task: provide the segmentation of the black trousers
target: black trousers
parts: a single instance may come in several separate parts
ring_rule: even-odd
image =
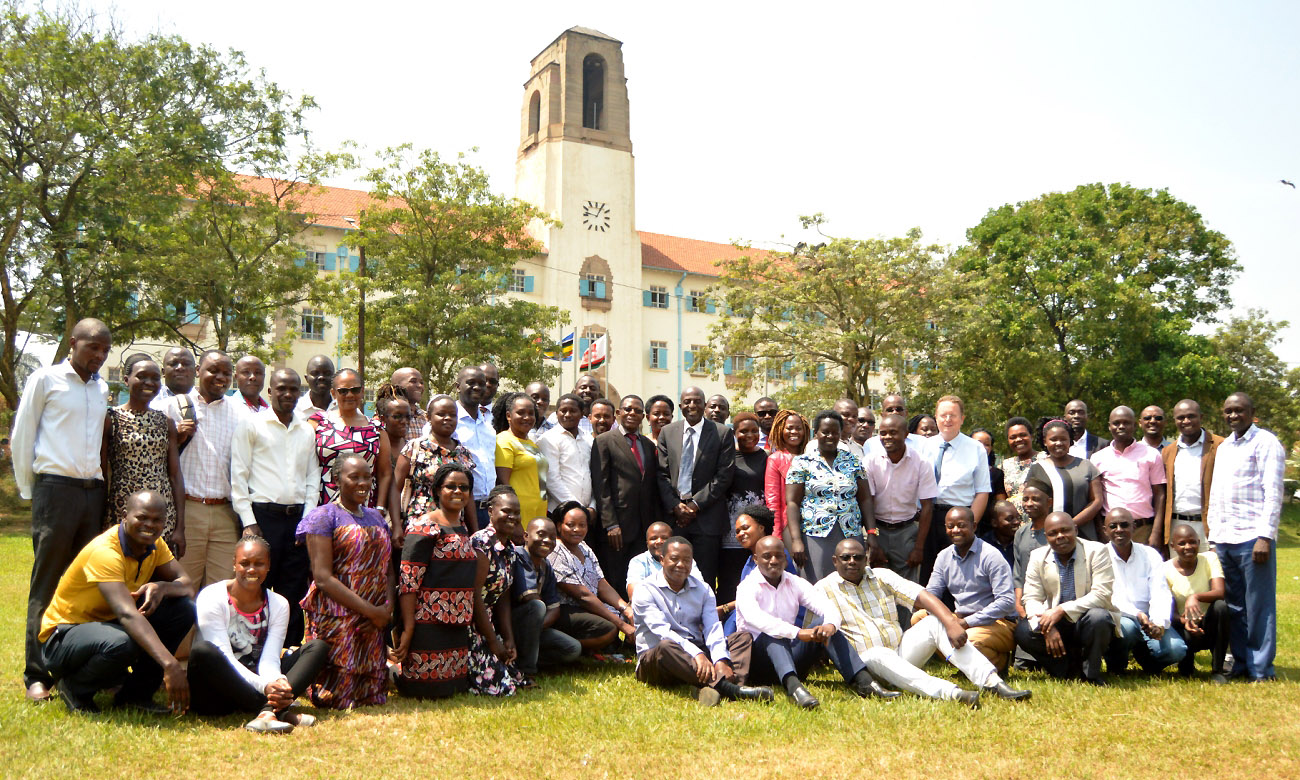
[[[930,525],[924,547],[922,563],[920,569],[918,582],[923,586],[929,581],[938,553],[952,544],[945,532],[945,520],[947,513],[954,507],[947,505],[934,504],[932,511]]]
[[[296,544],[295,533],[303,513],[303,505],[286,505],[267,503],[252,503],[252,510],[258,525],[271,550],[271,565],[265,587],[288,599],[290,614],[284,646],[288,648],[301,644],[304,634],[304,617],[300,602],[307,593],[311,578],[310,560],[305,545]]]
[[[721,558],[721,536],[693,533],[689,526],[687,529],[676,529],[681,535],[692,543],[694,561],[697,566],[704,581],[711,588],[716,588],[719,573]]]
[[[1076,623],[1065,618],[1057,623],[1067,654],[1059,658],[1051,656],[1047,650],[1046,640],[1043,634],[1030,628],[1028,619],[1018,621],[1015,631],[1016,643],[1028,653],[1053,677],[1062,678],[1073,677],[1073,668],[1080,668],[1084,679],[1098,681],[1102,679],[1102,663],[1104,654],[1114,634],[1115,627],[1109,612],[1098,608],[1093,608],[1082,614]]]
[[[54,684],[42,661],[42,648],[38,638],[42,617],[53,596],[60,578],[83,547],[101,531],[105,502],[105,489],[102,482],[96,487],[79,486],[42,474],[36,474],[32,491],[32,539],[34,558],[30,578],[26,625],[24,687],[40,682],[48,686]]]
[[[213,643],[197,640],[192,646],[187,672],[191,693],[191,706],[198,715],[224,715],[236,712],[257,713],[266,708],[267,699],[264,693],[248,683]],[[325,640],[315,639],[304,643],[298,650],[288,653],[281,658],[281,668],[295,696],[302,696],[319,675],[329,658],[330,646]]]
[[[719,605],[729,603],[735,600],[737,587],[740,581],[740,575],[745,563],[753,555],[750,551],[743,548],[729,548],[725,547],[720,549],[720,558],[719,571],[717,577],[716,600]]]
[[[614,550],[609,542],[606,529],[596,524],[588,533],[586,540],[595,553],[607,580],[623,598],[627,598],[626,579],[629,563],[634,556],[646,550],[644,534],[633,533],[631,539],[628,533],[624,532],[621,550]]]
[[[1201,622],[1202,634],[1194,635],[1188,633],[1180,616],[1173,617],[1172,626],[1187,643],[1187,653],[1179,664],[1179,673],[1190,674],[1195,671],[1195,655],[1197,651],[1211,650],[1211,668],[1213,673],[1223,673],[1230,638],[1228,609],[1226,599],[1222,599],[1203,606],[1203,617]]]
[[[121,685],[117,699],[123,702],[149,702],[162,682],[163,670],[129,635],[118,621],[100,623],[68,624],[58,626],[42,647],[44,665],[49,674],[76,696],[93,696],[97,691]],[[174,653],[195,624],[195,603],[190,597],[167,597],[147,620],[168,652]]]

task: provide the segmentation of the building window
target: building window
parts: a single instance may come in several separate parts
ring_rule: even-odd
[[[667,370],[668,366],[668,358],[667,343],[662,341],[651,341],[649,353],[649,368],[660,370]]]
[[[753,362],[752,358],[742,355],[732,355],[724,358],[723,363],[723,374],[728,376],[733,374],[752,370]]]
[[[526,275],[524,270],[519,268],[512,268],[508,280],[508,292],[514,292],[521,293],[526,292]]]
[[[687,310],[691,312],[703,312],[706,310],[707,302],[703,291],[692,290],[689,294]]]
[[[667,288],[663,286],[651,285],[649,290],[644,293],[645,302],[645,306],[654,308],[667,309],[669,298]]]
[[[108,370],[108,381],[118,383],[122,382],[122,368],[118,367],[110,367]]]
[[[582,81],[583,97],[583,127],[593,129],[601,129],[601,114],[603,107],[603,90],[605,78],[605,61],[598,54],[588,54],[583,61],[583,77]]]
[[[322,312],[312,309],[304,309],[301,314],[300,338],[304,340],[324,341],[325,316]]]
[[[306,263],[310,265],[314,265],[318,270],[333,270],[327,264],[327,254],[322,252],[309,251],[305,253]]]
[[[602,274],[597,274],[587,273],[580,281],[580,296],[586,298],[592,298],[602,300],[607,300],[607,288],[606,277]]]
[[[530,135],[538,133],[540,128],[540,91],[534,91],[530,99],[529,108],[528,132]]]
[[[708,374],[708,368],[705,360],[701,357],[701,353],[706,349],[706,345],[696,344],[692,344],[690,351],[685,354],[684,364],[689,372],[693,374]]]

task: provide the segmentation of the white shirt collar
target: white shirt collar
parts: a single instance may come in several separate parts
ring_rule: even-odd
[[[1185,443],[1185,442],[1180,434],[1176,439],[1179,449],[1190,449],[1200,447],[1203,445],[1206,439],[1206,431],[1202,428],[1199,436],[1197,440],[1190,444]]]

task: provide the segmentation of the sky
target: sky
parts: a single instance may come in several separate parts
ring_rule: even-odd
[[[82,1],[81,7],[113,14],[131,34],[161,32],[239,52],[282,87],[314,97],[321,107],[309,119],[316,143],[329,149],[349,140],[371,150],[408,142],[449,156],[475,148],[469,159],[489,173],[494,190],[511,195],[529,60],[569,26],[593,27],[623,42],[636,170],[637,229],[701,239],[765,244],[799,240],[798,215],[825,213],[827,234],[854,237],[895,236],[919,226],[928,240],[955,248],[990,209],[1095,181],[1166,190],[1197,208],[1208,226],[1231,239],[1243,270],[1231,290],[1235,313],[1261,307],[1273,319],[1293,319],[1276,352],[1292,365],[1300,364],[1300,217],[1300,191],[1278,180],[1300,181],[1300,45],[1300,3],[1278,2],[721,3],[409,2],[342,3],[229,0],[218,5],[155,0]],[[357,179],[341,176],[329,183],[354,187]]]

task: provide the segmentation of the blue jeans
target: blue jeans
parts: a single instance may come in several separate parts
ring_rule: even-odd
[[[833,663],[846,682],[851,682],[858,672],[866,668],[866,664],[859,657],[842,632],[837,632],[824,644],[774,637],[764,634],[760,635],[754,640],[751,661],[750,680],[783,684],[788,676],[794,673],[801,681],[824,652],[829,655]]]
[[[1276,612],[1276,542],[1270,541],[1268,562],[1256,564],[1251,557],[1255,540],[1232,544],[1219,543],[1216,548],[1225,577],[1230,643],[1234,661],[1233,676],[1245,676],[1252,680],[1273,677],[1276,652],[1277,617]]]
[[[1159,640],[1148,638],[1136,620],[1127,616],[1121,616],[1120,623],[1121,636],[1112,639],[1105,655],[1107,670],[1112,673],[1122,672],[1127,666],[1130,650],[1145,673],[1154,674],[1169,666],[1177,663],[1185,657],[1188,648],[1181,636],[1171,627],[1166,629]]]

